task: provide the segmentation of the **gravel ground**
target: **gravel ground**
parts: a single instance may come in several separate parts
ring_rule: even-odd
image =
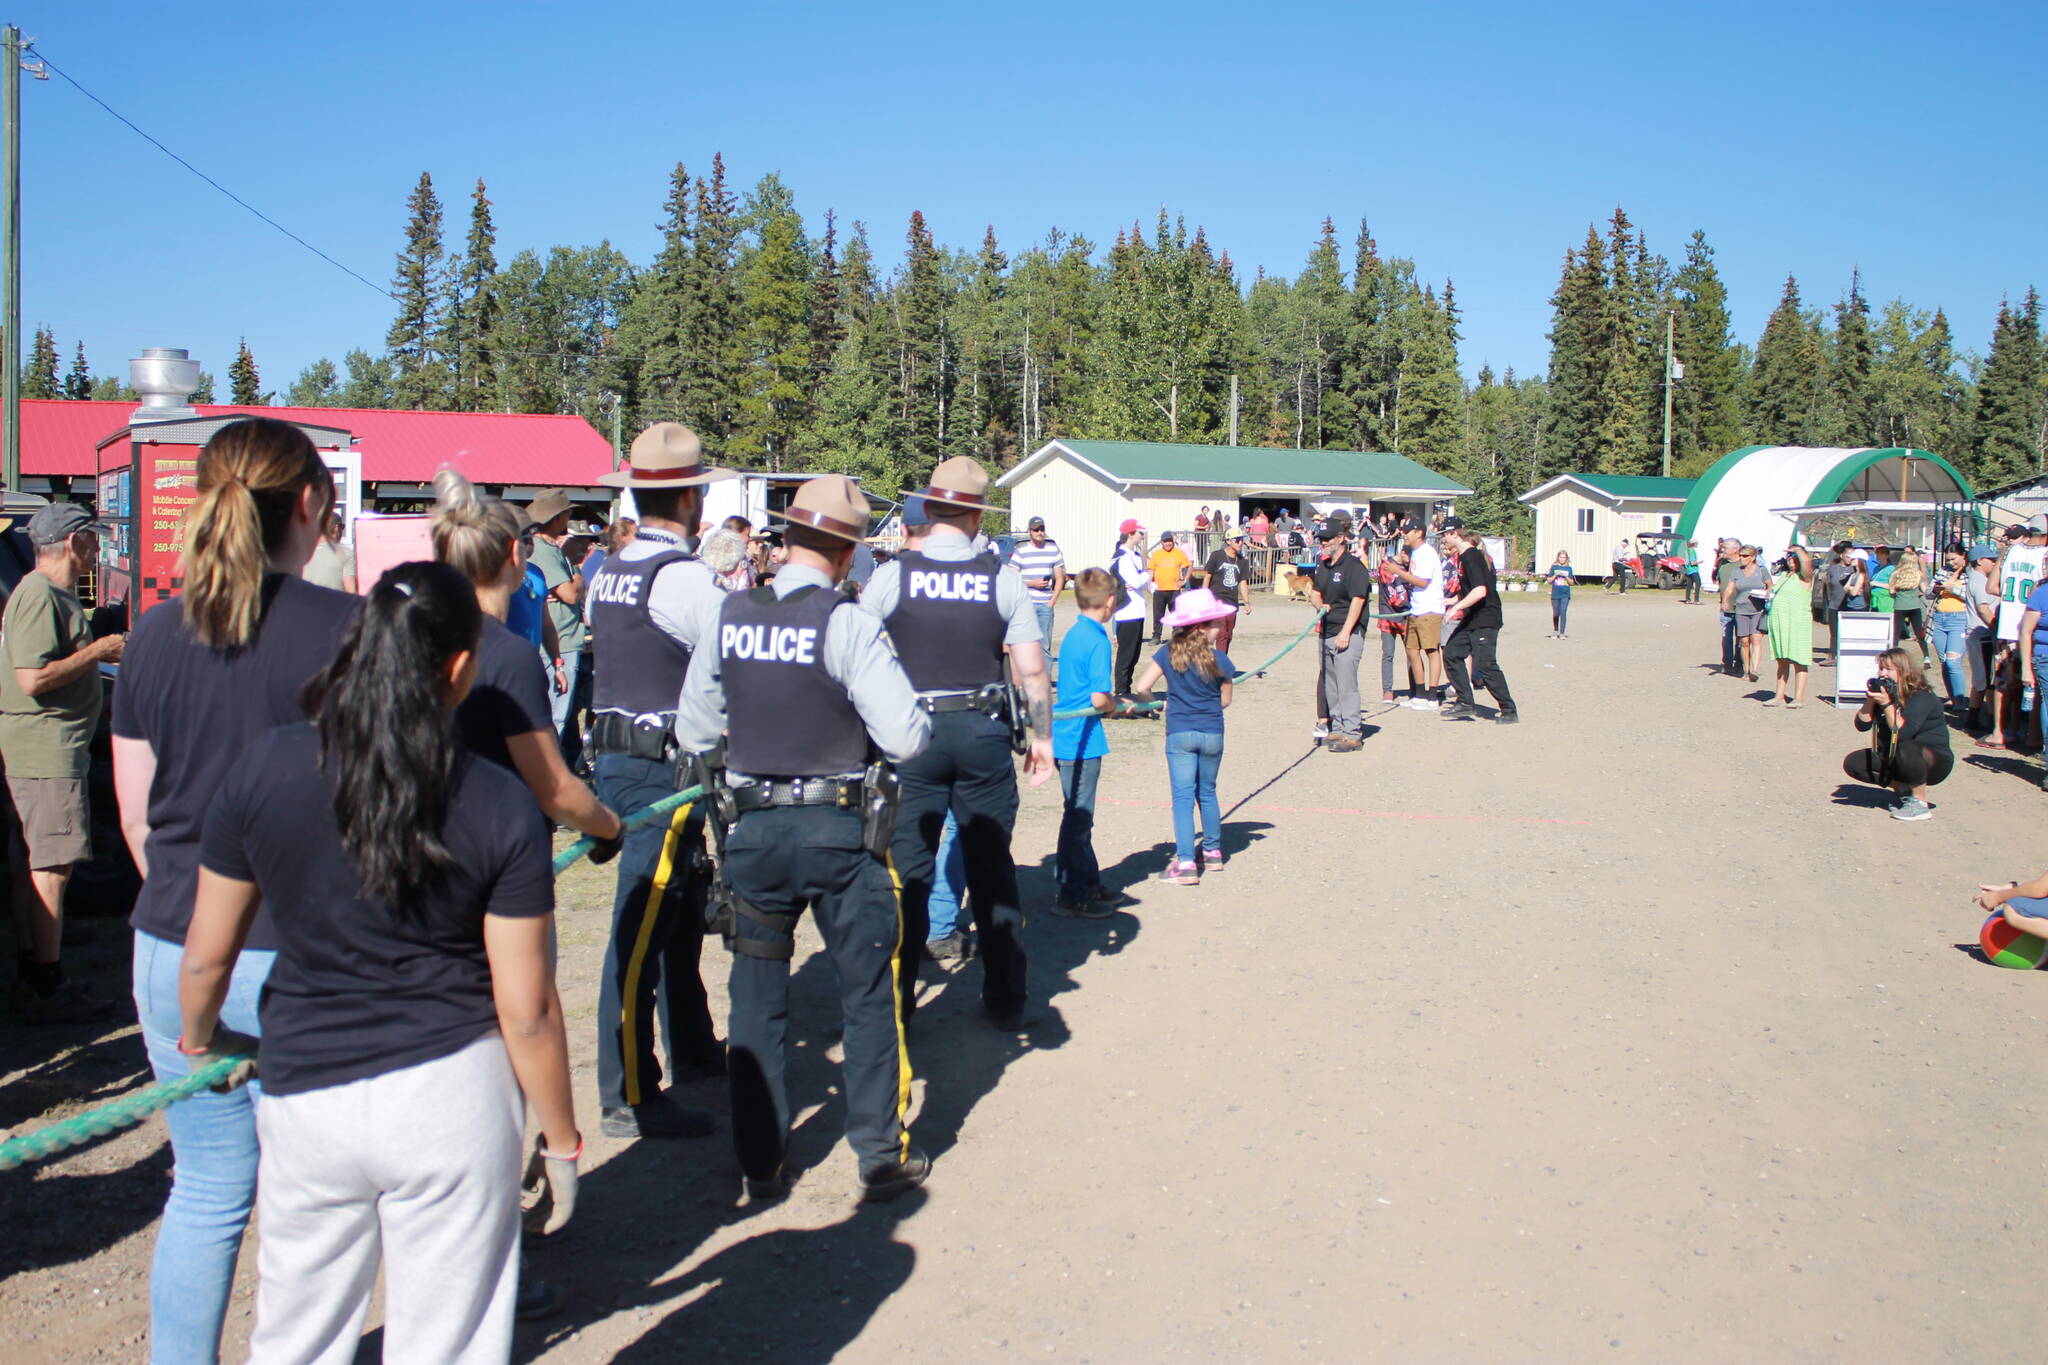
[[[1761,709],[1764,687],[1717,674],[1714,614],[1665,594],[1580,593],[1570,641],[1549,641],[1536,595],[1511,597],[1502,658],[1526,718],[1513,730],[1371,704],[1364,752],[1331,756],[1310,745],[1309,648],[1239,690],[1222,777],[1230,865],[1192,889],[1156,883],[1172,830],[1156,723],[1115,725],[1096,839],[1108,876],[1139,901],[1110,922],[1032,919],[1033,986],[1046,1020],[1026,1038],[993,1034],[976,1013],[979,965],[928,973],[916,1031],[917,1140],[937,1161],[928,1187],[890,1207],[858,1206],[836,1098],[833,984],[807,925],[799,946],[792,1071],[801,1184],[783,1205],[748,1207],[724,1141],[628,1145],[595,1138],[576,1224],[532,1256],[532,1272],[570,1287],[570,1310],[520,1333],[520,1360],[591,1362],[1279,1359],[2037,1360],[2032,1274],[2048,1244],[2033,1197],[2044,1162],[2018,1154],[2048,1091],[2006,1041],[2040,1035],[2048,978],[1989,967],[1975,953],[1974,883],[2038,873],[2020,847],[2040,819],[2035,763],[1968,747],[1927,824],[1894,823],[1838,766],[1858,740],[1842,713]],[[148,1255],[169,1167],[159,1120],[66,1159],[0,1177],[0,1320],[11,1362],[143,1359]],[[132,1029],[97,1039],[7,1032],[0,1125],[35,1126],[146,1080]],[[586,1121],[594,1117],[591,1022],[610,880],[587,867],[563,879],[563,976]],[[1028,906],[1047,906],[1058,789],[1027,789],[1016,839]],[[1257,663],[1307,622],[1306,608],[1264,603],[1239,632],[1238,662]],[[118,924],[85,923],[79,961],[120,990],[127,951]],[[254,1301],[246,1254],[227,1358],[240,1360]],[[1367,696],[1377,697],[1377,640],[1368,642]],[[722,953],[707,957],[722,1002]],[[690,1097],[723,1108],[715,1084]]]

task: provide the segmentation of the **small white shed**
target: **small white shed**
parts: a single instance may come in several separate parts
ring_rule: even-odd
[[[1641,533],[1674,532],[1695,481],[1690,479],[1574,473],[1560,475],[1520,496],[1519,500],[1534,510],[1534,568],[1540,573],[1553,563],[1559,550],[1567,552],[1577,576],[1584,578],[1605,578],[1610,572],[1613,553],[1618,544]]]

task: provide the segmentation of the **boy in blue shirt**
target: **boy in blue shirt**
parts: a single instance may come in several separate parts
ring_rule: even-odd
[[[1102,885],[1092,839],[1095,799],[1101,761],[1109,749],[1101,717],[1114,711],[1113,680],[1114,646],[1106,626],[1115,609],[1116,583],[1108,571],[1090,567],[1074,578],[1079,617],[1059,646],[1060,666],[1054,710],[1059,713],[1092,707],[1097,714],[1053,722],[1053,752],[1065,802],[1057,843],[1055,867],[1058,895],[1053,908],[1059,915],[1106,919],[1129,898]]]

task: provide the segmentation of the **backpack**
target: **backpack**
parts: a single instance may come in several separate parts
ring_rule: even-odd
[[[1404,612],[1409,608],[1411,586],[1394,572],[1395,565],[1391,559],[1383,559],[1379,571],[1383,609],[1390,613]]]

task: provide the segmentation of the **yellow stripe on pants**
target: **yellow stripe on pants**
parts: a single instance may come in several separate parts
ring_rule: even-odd
[[[624,1091],[628,1107],[642,1104],[639,1081],[639,1045],[636,1026],[639,1001],[639,982],[641,971],[652,942],[653,928],[674,870],[675,856],[693,803],[685,803],[675,811],[665,835],[662,850],[643,910],[635,942],[628,959],[622,995],[622,1055],[624,1063]]]
[[[905,1118],[909,1105],[913,1072],[907,1048],[907,1038],[901,1005],[902,978],[900,968],[903,951],[904,923],[901,900],[901,883],[893,862],[893,855],[884,855],[895,899],[897,936],[895,948],[889,964],[889,975],[892,988],[892,1017],[896,1031],[898,1071],[897,1115],[901,1137],[901,1159],[907,1160],[910,1153],[910,1132]]]

